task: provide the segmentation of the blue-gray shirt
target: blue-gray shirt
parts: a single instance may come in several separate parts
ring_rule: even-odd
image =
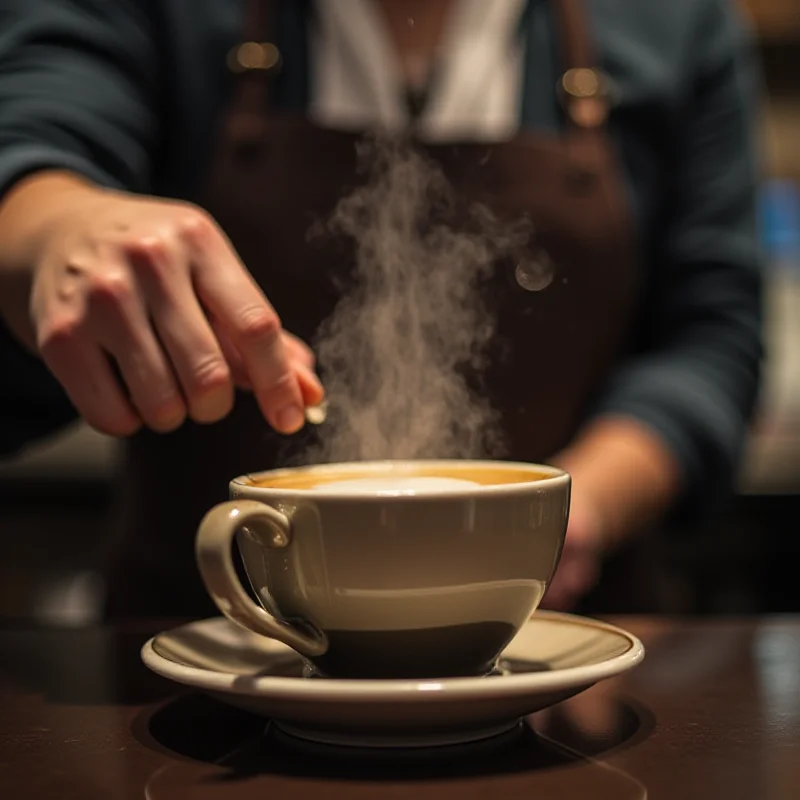
[[[755,221],[757,163],[754,131],[760,81],[752,44],[731,0],[585,0],[599,61],[613,83],[617,100],[610,123],[629,189],[645,280],[638,331],[595,412],[627,415],[642,421],[662,436],[681,463],[685,489],[681,509],[696,510],[730,487],[757,395],[762,349],[760,311],[761,267]],[[49,166],[75,170],[107,186],[191,200],[209,157],[213,127],[228,97],[225,56],[241,32],[243,0],[0,0],[0,197],[23,175]],[[73,420],[76,413],[46,369],[0,328],[0,365],[4,383],[0,399],[0,452],[9,453]],[[561,125],[561,115],[555,90],[559,71],[558,41],[549,3],[531,0],[522,27],[527,40],[521,123],[529,128],[552,131]],[[276,92],[279,105],[303,108],[309,97],[306,26],[308,1],[283,3],[278,38],[285,62]]]

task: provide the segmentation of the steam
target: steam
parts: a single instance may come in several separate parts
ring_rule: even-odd
[[[529,236],[527,224],[501,222],[485,206],[465,206],[437,164],[402,140],[372,138],[362,143],[357,154],[364,182],[339,202],[326,226],[326,233],[350,237],[355,245],[355,282],[322,328],[314,345],[327,392],[328,416],[319,430],[319,442],[303,460],[325,462],[399,458],[476,458],[500,455],[503,447],[498,416],[480,387],[480,376],[486,366],[486,350],[496,331],[495,321],[484,300],[483,288],[497,262],[523,252]]]

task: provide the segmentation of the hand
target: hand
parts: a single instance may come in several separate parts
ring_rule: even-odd
[[[234,383],[253,390],[264,415],[275,429],[289,434],[304,426],[304,406],[321,402],[324,392],[313,371],[314,357],[303,343],[283,331],[278,316],[213,220],[196,206],[102,190],[75,182],[64,187],[64,210],[55,215],[36,251],[30,289],[34,344],[83,417],[98,430],[113,435],[128,436],[143,424],[162,433],[179,427],[187,416],[200,423],[212,423],[228,415],[234,402]]]
[[[564,610],[571,608],[598,582],[603,556],[611,552],[629,537],[635,535],[657,518],[677,495],[680,485],[680,470],[673,453],[657,434],[635,419],[609,416],[591,420],[567,449],[553,456],[552,463],[565,469],[572,476],[572,493],[570,515],[564,550],[555,577],[544,598],[543,607]]]
[[[542,608],[560,611],[571,611],[582,597],[596,585],[600,575],[603,550],[602,522],[599,515],[588,497],[584,496],[573,484],[570,513],[566,538],[560,561],[553,580],[549,586],[542,602]]]

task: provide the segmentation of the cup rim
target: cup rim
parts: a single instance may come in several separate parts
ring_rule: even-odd
[[[475,459],[390,459],[323,463],[305,466],[277,468],[244,474],[232,479],[229,485],[231,489],[244,490],[252,497],[275,498],[300,498],[320,500],[327,502],[388,502],[420,502],[445,499],[466,499],[477,496],[512,496],[530,493],[532,488],[538,492],[554,490],[571,484],[571,475],[565,470],[555,466],[531,462]],[[532,479],[512,483],[478,484],[468,487],[441,487],[418,493],[407,490],[382,490],[334,493],[313,488],[271,487],[253,485],[254,481],[300,474],[305,475],[333,470],[359,472],[365,469],[385,469],[419,466],[421,464],[433,469],[466,468],[519,470],[531,473]]]

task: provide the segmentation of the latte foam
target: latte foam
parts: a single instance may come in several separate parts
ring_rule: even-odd
[[[481,484],[468,480],[445,477],[431,476],[413,476],[401,477],[390,477],[358,478],[320,483],[313,487],[315,491],[333,494],[345,495],[416,495],[436,492],[446,490],[471,489]]]

